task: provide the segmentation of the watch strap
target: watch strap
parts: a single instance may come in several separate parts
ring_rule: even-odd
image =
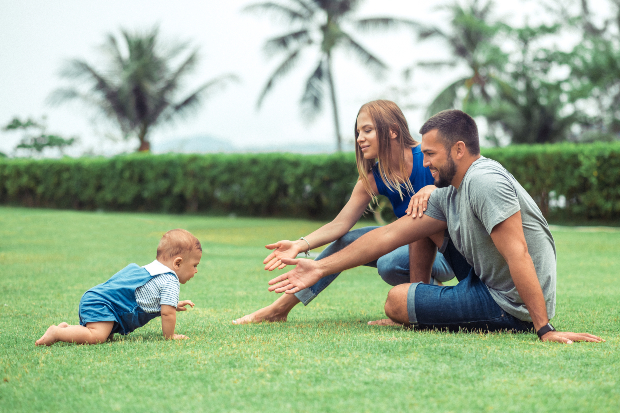
[[[537,331],[537,332],[538,337],[541,339],[543,338],[541,337],[550,331],[556,331],[554,327],[549,323],[546,324]]]

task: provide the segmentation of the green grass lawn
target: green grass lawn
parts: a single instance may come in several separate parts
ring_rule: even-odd
[[[620,231],[588,232],[578,229],[554,228],[558,254],[558,283],[555,328],[590,332],[604,337],[606,343],[565,345],[540,342],[534,334],[490,334],[423,332],[392,327],[369,327],[365,322],[384,317],[383,305],[388,289],[373,269],[359,268],[346,273],[307,308],[295,308],[287,323],[235,326],[230,321],[273,301],[276,295],[267,291],[267,281],[275,274],[263,271],[264,245],[285,238],[297,239],[322,223],[296,220],[235,218],[145,214],[100,213],[9,208],[0,209],[0,412],[164,411],[209,412],[380,412],[384,411],[611,412],[620,411]],[[131,261],[143,265],[152,261],[159,238],[167,230],[179,227],[192,231],[203,243],[203,257],[197,276],[181,287],[181,299],[192,299],[197,307],[177,316],[177,332],[191,337],[184,341],[163,341],[159,319],[127,336],[101,345],[84,346],[60,343],[50,347],[34,347],[34,343],[52,323],[78,324],[78,301],[85,290],[105,280]]]

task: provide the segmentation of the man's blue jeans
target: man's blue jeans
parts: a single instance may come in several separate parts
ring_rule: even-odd
[[[438,328],[456,331],[461,329],[490,331],[507,330],[518,332],[532,331],[534,327],[531,322],[518,319],[505,311],[494,301],[486,286],[475,273],[473,269],[456,249],[448,237],[441,249],[444,258],[452,268],[459,282],[456,286],[442,286],[414,283],[409,287],[407,299],[408,318],[411,324],[419,328]]]
[[[410,282],[409,259],[408,245],[405,245],[381,257],[377,260],[370,262],[364,265],[377,268],[379,274],[385,282],[390,285],[394,286]],[[340,251],[363,235],[379,227],[364,227],[349,232],[322,251],[316,260],[319,260]],[[336,273],[325,277],[320,280],[314,285],[295,294],[296,297],[305,305],[312,301],[316,296],[335,280],[340,273]],[[455,275],[451,268],[441,253],[438,252],[432,268],[431,279],[431,284],[434,280],[442,282],[452,279]]]

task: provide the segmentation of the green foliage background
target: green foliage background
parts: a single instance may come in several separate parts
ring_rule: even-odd
[[[66,209],[183,212],[233,213],[246,216],[274,216],[312,218],[333,218],[346,203],[357,177],[353,152],[327,155],[269,154],[155,155],[141,154],[124,155],[111,158],[15,159],[0,159],[0,204],[60,208]],[[575,216],[598,219],[614,219],[620,217],[620,143],[534,145],[483,149],[483,155],[501,162],[532,195],[545,214],[560,213],[567,217]],[[549,207],[551,193],[566,196],[566,208],[558,212]]]

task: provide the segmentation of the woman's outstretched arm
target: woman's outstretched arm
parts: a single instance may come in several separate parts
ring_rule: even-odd
[[[286,265],[281,262],[281,258],[294,258],[300,253],[325,245],[338,239],[347,233],[361,217],[371,200],[371,196],[366,192],[361,181],[358,181],[354,188],[349,200],[338,215],[330,222],[321,227],[310,234],[304,236],[305,240],[301,239],[295,241],[283,240],[273,244],[266,245],[266,248],[274,251],[264,259],[265,269],[271,271],[277,268],[282,270]],[[377,193],[376,185],[371,172],[369,178],[373,191]]]

